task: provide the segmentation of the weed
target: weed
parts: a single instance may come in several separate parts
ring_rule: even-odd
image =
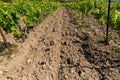
[[[10,53],[8,51],[6,54],[8,58],[12,58]]]
[[[109,41],[114,39],[114,35],[109,35],[108,38]],[[105,40],[106,39],[106,35],[104,35],[101,37]]]
[[[13,51],[19,46],[17,44],[13,44],[11,50]]]
[[[120,53],[120,47],[116,47],[118,48],[115,48],[115,52],[118,53]]]

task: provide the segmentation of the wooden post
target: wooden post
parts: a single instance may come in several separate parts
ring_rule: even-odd
[[[1,27],[0,29],[0,33],[3,39],[5,46],[8,50],[10,54],[11,56],[12,54],[11,49],[9,47],[7,43],[7,41],[3,33]]]
[[[110,8],[111,0],[109,0],[108,6],[108,10],[107,21],[106,31],[106,35],[105,44],[108,45],[109,43],[109,22],[110,12]]]

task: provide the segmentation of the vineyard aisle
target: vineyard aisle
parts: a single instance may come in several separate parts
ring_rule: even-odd
[[[116,38],[118,41],[118,43],[110,42],[111,43],[110,47],[109,45],[104,46],[102,43],[98,43],[98,41],[102,38],[104,30],[99,27],[101,27],[98,23],[98,27],[96,27],[97,23],[95,23],[92,26],[94,18],[89,19],[91,22],[92,20],[91,25],[90,27],[80,28],[78,23],[74,21],[73,17],[69,10],[63,7],[57,9],[53,15],[48,17],[40,24],[30,31],[28,38],[26,38],[24,43],[19,42],[15,42],[12,37],[9,37],[8,40],[9,42],[13,43],[13,42],[18,44],[19,46],[17,50],[16,49],[13,55],[12,54],[12,59],[8,59],[4,56],[0,56],[0,80],[119,80],[120,78],[120,68],[116,66],[120,63],[116,63],[112,65],[106,61],[107,62],[103,61],[106,60],[108,54],[112,52],[114,51],[111,51],[113,47],[120,43],[118,35],[116,33]],[[115,66],[115,68],[107,68],[107,66]],[[100,62],[101,58],[102,56],[103,62]],[[101,69],[104,68],[101,66],[105,65],[105,69]],[[9,36],[11,35],[7,35],[5,36]]]

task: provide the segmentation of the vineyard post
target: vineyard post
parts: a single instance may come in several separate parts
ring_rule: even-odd
[[[106,35],[105,44],[109,44],[109,23],[110,11],[111,0],[109,0],[108,6],[108,10],[107,19],[106,31]]]
[[[3,33],[1,27],[0,29],[0,33],[3,39],[5,46],[8,50],[10,54],[11,56],[12,54],[11,49],[9,47],[7,43],[7,41]]]

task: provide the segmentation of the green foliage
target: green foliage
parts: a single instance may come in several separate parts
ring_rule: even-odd
[[[90,10],[94,8],[94,4],[93,0],[86,0],[82,1],[78,0],[78,2],[74,2],[65,4],[65,6],[69,8],[77,11],[77,12],[81,12],[87,15],[88,16],[89,16],[91,12],[92,11]]]
[[[98,22],[102,25],[105,24],[106,17],[107,13],[107,2],[103,0],[102,1],[98,1],[94,2],[97,4],[95,4],[95,8],[93,12],[92,12],[96,18],[97,20],[98,18]]]
[[[12,44],[12,46],[11,50],[13,51],[18,48],[18,45],[16,44]]]
[[[61,7],[60,3],[55,2],[57,3],[53,2],[49,2],[49,0],[45,0],[37,1],[38,0],[34,1],[31,1],[27,0],[29,1],[23,1],[19,2],[16,4],[15,5],[17,9],[17,11],[22,15],[20,16],[25,16],[24,21],[27,25],[32,24],[37,21],[37,23],[39,19],[39,22],[43,20],[44,16],[44,15],[46,12],[50,12],[56,10],[60,5]]]
[[[22,33],[18,30],[19,21],[20,17],[24,17],[24,19],[23,19],[26,25],[32,25],[32,24],[41,22],[44,19],[45,15],[43,15],[47,12],[50,13],[55,10],[62,5],[58,2],[49,2],[49,0],[15,0],[12,4],[5,2],[0,2],[0,28],[4,28],[3,29],[6,33],[10,33],[13,32],[14,36],[20,37]]]
[[[114,39],[114,35],[109,35],[108,38],[109,41]],[[104,40],[106,39],[106,35],[104,35],[101,37],[105,39]]]
[[[83,23],[79,24],[79,27],[90,27],[91,25],[87,23]]]
[[[116,5],[116,9],[119,10],[120,10],[120,2],[115,3]]]
[[[116,47],[118,48],[115,48],[115,52],[118,53],[120,53],[120,47]]]
[[[79,0],[75,2],[65,3],[56,2],[47,0],[14,0],[12,4],[5,2],[0,2],[0,28],[4,28],[2,29],[7,33],[11,33],[12,31],[14,35],[20,37],[22,33],[18,30],[19,21],[20,17],[24,17],[23,19],[26,25],[30,25],[34,24],[39,23],[46,17],[46,13],[48,13],[48,14],[52,12],[62,5],[69,8],[74,10],[79,13],[81,12],[86,15],[89,16],[92,12],[94,16],[95,14],[96,19],[98,19],[98,22],[103,25],[106,21],[107,9],[108,2],[104,0],[98,1],[100,0]],[[120,3],[118,2],[114,2],[116,3],[112,3],[111,9],[110,21],[110,25],[111,27],[116,29],[120,29],[120,11],[119,13],[120,7]]]
[[[119,23],[120,19],[119,21],[120,17],[120,12],[116,10],[115,10],[111,12],[110,19],[110,24],[112,28],[118,28],[118,26],[120,26],[119,24],[120,22]]]
[[[14,6],[8,3],[0,3],[0,25],[1,23],[0,28],[4,28],[3,29],[6,33],[15,32],[16,32],[17,27],[16,27],[19,21],[20,16],[18,14],[16,11],[16,7],[15,9]]]
[[[104,25],[105,23],[105,18],[103,16],[99,18],[98,21],[101,25]]]
[[[80,4],[76,2],[71,2],[73,3],[65,3],[63,4],[64,6],[76,11],[79,12],[80,8]]]
[[[77,12],[82,12],[82,14],[84,14],[88,16],[92,13],[101,25],[107,24],[106,23],[108,8],[108,1],[104,0],[98,1],[100,0],[81,0],[83,1],[79,0],[77,1],[79,2],[74,2],[65,4],[65,6],[76,11]],[[112,2],[111,5],[110,20],[109,18],[110,24],[110,26],[115,29],[119,29],[120,31],[120,2]]]
[[[109,22],[110,20],[109,24],[110,22],[110,27],[111,27],[115,29],[120,29],[120,13],[119,8],[118,8],[120,3],[118,2],[113,2],[115,3],[111,3],[111,8],[110,17]],[[107,8],[108,6],[107,5],[109,4],[103,1],[100,2],[98,2],[96,3],[100,5],[97,5],[96,9],[93,13],[95,16],[97,20],[98,18],[98,22],[103,25],[104,23],[105,25],[107,12],[108,11]]]

